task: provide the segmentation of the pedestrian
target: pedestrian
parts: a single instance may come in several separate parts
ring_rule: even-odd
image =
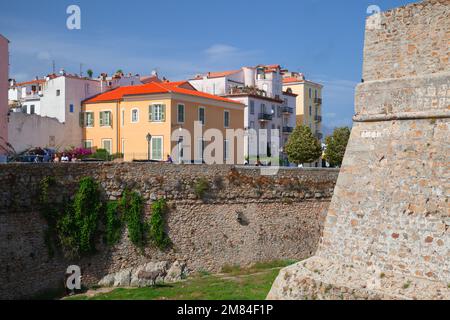
[[[172,164],[173,162],[173,160],[169,154],[168,153],[166,163]]]

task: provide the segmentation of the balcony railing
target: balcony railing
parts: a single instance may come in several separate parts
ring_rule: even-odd
[[[259,113],[258,116],[258,120],[261,121],[271,121],[273,117],[271,114],[263,113]]]
[[[318,104],[319,105],[323,104],[322,103],[322,98],[314,98],[314,103]]]
[[[284,134],[288,134],[292,133],[294,129],[293,128],[293,127],[284,126],[282,129],[282,131]]]
[[[318,115],[315,116],[315,121],[318,122],[322,122],[322,116]]]
[[[292,114],[293,112],[293,108],[289,107],[282,107],[282,113],[287,114]]]

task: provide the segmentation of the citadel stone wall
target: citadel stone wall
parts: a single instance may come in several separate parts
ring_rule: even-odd
[[[325,216],[338,174],[338,170],[303,169],[281,169],[275,176],[261,176],[259,169],[245,168],[234,168],[230,166],[208,166],[125,163],[104,164],[88,163],[64,164],[9,164],[0,166],[0,298],[17,298],[33,296],[43,291],[62,286],[65,270],[70,264],[80,265],[83,277],[83,284],[94,284],[105,275],[149,262],[168,261],[184,261],[191,272],[203,270],[216,272],[226,265],[239,265],[244,266],[260,261],[269,261],[279,259],[291,259],[300,260],[313,255],[317,248]],[[117,199],[126,188],[137,190],[145,198],[147,214],[154,199],[166,197],[170,208],[167,217],[167,232],[174,245],[169,250],[161,251],[151,246],[146,247],[144,255],[131,244],[125,231],[120,243],[112,248],[104,245],[99,241],[96,254],[80,261],[69,261],[59,256],[50,259],[43,235],[48,225],[38,211],[39,183],[47,176],[55,177],[60,188],[51,191],[50,197],[57,199],[74,193],[80,178],[90,176],[100,182],[105,199]],[[205,200],[198,200],[193,187],[199,177],[208,180],[211,186]],[[239,223],[237,214],[245,218],[245,223]]]
[[[430,0],[392,10],[370,18],[366,30],[366,41],[364,53],[364,82],[356,88],[354,125],[334,194],[327,216],[322,240],[316,256],[281,272],[269,295],[268,299],[302,299],[306,298],[339,299],[450,299],[450,208],[448,202],[450,187],[450,132],[449,128],[450,106],[450,70],[448,61],[450,38],[450,1]],[[375,17],[381,21],[381,29],[372,28]]]

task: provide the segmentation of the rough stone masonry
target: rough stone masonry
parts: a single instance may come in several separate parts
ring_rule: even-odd
[[[63,286],[64,272],[70,264],[80,266],[84,285],[95,284],[106,275],[120,272],[126,279],[131,277],[131,270],[155,271],[154,266],[164,264],[163,270],[170,276],[169,264],[173,267],[177,262],[186,267],[187,272],[207,271],[216,272],[226,265],[246,266],[256,262],[289,259],[301,260],[313,255],[317,248],[324,221],[339,170],[305,169],[282,169],[274,176],[262,176],[257,168],[237,168],[221,165],[213,166],[128,163],[61,163],[57,164],[8,164],[0,166],[0,299],[8,299],[32,297],[42,292]],[[39,212],[40,182],[46,177],[54,177],[58,185],[49,191],[51,200],[74,195],[81,177],[91,176],[100,183],[105,199],[115,200],[120,197],[126,188],[139,192],[145,200],[146,214],[150,215],[152,201],[162,197],[166,198],[170,209],[166,216],[166,230],[173,244],[168,250],[161,251],[150,244],[143,253],[129,242],[125,228],[121,241],[113,247],[103,245],[102,240],[97,241],[97,253],[79,260],[68,260],[59,255],[50,258],[44,239],[47,223]],[[204,199],[196,199],[195,186],[197,179],[205,179],[210,185]]]
[[[367,22],[363,74],[364,82],[356,88],[356,113],[351,137],[326,220],[324,232],[316,256],[281,271],[269,294],[267,299],[450,299],[450,210],[448,199],[450,190],[449,157],[450,78],[449,59],[450,31],[450,0],[429,0],[409,5],[370,17]]]

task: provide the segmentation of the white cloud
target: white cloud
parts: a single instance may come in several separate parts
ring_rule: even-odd
[[[212,63],[217,64],[220,66],[226,64],[232,64],[236,65],[240,64],[244,65],[246,60],[247,61],[250,59],[255,59],[260,54],[260,50],[243,50],[233,46],[225,44],[215,44],[204,50],[208,63]]]

